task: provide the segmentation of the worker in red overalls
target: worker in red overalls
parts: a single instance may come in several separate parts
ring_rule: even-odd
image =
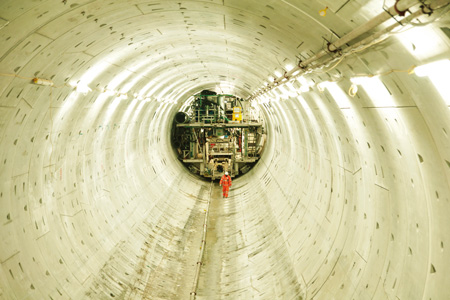
[[[225,173],[222,177],[220,181],[220,184],[223,188],[223,196],[224,198],[228,198],[228,194],[229,188],[232,184],[232,182],[231,178],[228,174],[228,172],[225,172]]]

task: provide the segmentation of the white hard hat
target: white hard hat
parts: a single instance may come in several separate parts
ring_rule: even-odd
[[[228,172],[226,170],[225,175],[228,175]]]

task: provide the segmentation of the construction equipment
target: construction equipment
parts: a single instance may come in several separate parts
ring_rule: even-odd
[[[217,94],[211,91],[205,90],[198,94],[194,95],[194,100],[188,109],[176,113],[172,133],[172,143],[178,154],[179,159],[187,166],[190,171],[203,177],[214,179],[221,178],[225,171],[232,177],[248,172],[259,159],[265,140],[262,119],[250,120],[245,111],[246,102],[233,95]]]

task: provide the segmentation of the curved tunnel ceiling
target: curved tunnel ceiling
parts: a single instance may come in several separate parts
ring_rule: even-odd
[[[0,184],[0,238],[0,299],[182,299],[195,296],[200,299],[448,299],[449,254],[450,174],[449,68],[450,26],[447,1],[422,2],[424,14],[439,6],[431,15],[412,18],[410,25],[398,23],[419,10],[419,1],[400,1],[387,21],[369,28],[334,52],[327,52],[322,59],[301,65],[334,43],[365,26],[394,6],[395,1],[231,1],[94,1],[3,1],[0,5]],[[261,160],[248,174],[235,180],[228,200],[215,197],[217,187],[190,175],[176,159],[169,141],[173,116],[188,98],[204,88],[251,99],[263,112],[269,137]],[[198,278],[198,288],[192,291],[206,210],[209,218],[204,260]],[[392,25],[400,26],[368,45],[355,45]],[[53,86],[33,84],[34,77],[51,81]],[[396,15],[403,4],[411,8],[404,18]]]

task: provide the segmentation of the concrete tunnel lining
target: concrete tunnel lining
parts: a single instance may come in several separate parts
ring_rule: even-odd
[[[210,229],[196,298],[202,299],[450,299],[446,285],[450,267],[448,252],[449,236],[449,93],[435,75],[422,77],[398,71],[449,58],[448,19],[447,8],[421,21],[434,21],[427,26],[413,27],[346,59],[336,67],[308,74],[254,98],[266,118],[267,144],[260,162],[247,174],[235,180],[228,200],[217,197],[217,188],[187,172],[177,160],[170,145],[170,125],[174,115],[186,99],[199,90],[220,88],[243,97],[255,96],[263,86],[298,64],[296,57],[306,57],[323,49],[324,37],[334,39],[345,34],[383,11],[379,1],[358,2],[258,1],[67,1],[56,3],[52,1],[3,1],[0,5],[0,156],[0,238],[0,299],[183,299],[189,297],[201,238],[201,222],[211,194]],[[359,84],[354,98],[347,95],[354,76],[384,74]],[[54,87],[31,84],[34,76],[54,81]],[[328,4],[327,16],[322,19],[317,12]],[[440,78],[450,75],[441,69]],[[340,105],[339,96],[348,102]],[[329,80],[331,85],[317,86]]]

